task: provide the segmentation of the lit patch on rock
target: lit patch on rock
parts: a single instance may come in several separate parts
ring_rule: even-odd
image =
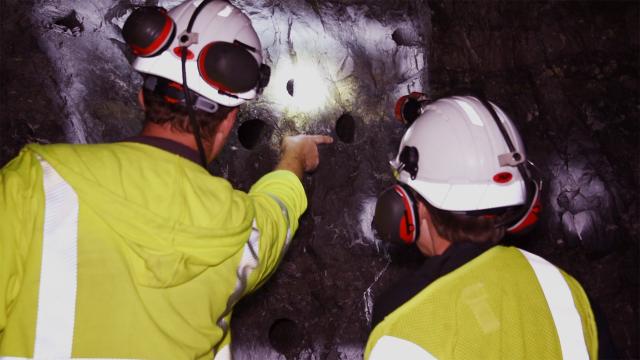
[[[363,236],[363,241],[365,245],[374,245],[379,253],[382,249],[385,253],[382,240],[378,239],[375,234],[372,227],[372,223],[375,212],[375,209],[377,201],[377,197],[370,197],[362,201],[360,208],[360,212],[358,216],[360,227],[360,231]]]
[[[317,112],[325,106],[329,98],[329,91],[330,83],[323,75],[320,69],[321,65],[319,62],[311,60],[299,60],[294,63],[290,60],[282,57],[274,67],[270,84],[265,90],[264,95],[267,100],[289,112],[294,114],[298,113]]]

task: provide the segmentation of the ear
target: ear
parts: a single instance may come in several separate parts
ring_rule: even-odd
[[[141,110],[146,110],[145,105],[144,98],[144,94],[142,89],[139,90],[137,98],[139,106],[143,109]]]
[[[418,245],[422,252],[428,256],[440,255],[446,251],[452,243],[449,240],[439,235],[433,222],[430,212],[424,203],[419,202],[418,206],[418,210],[420,214],[420,230],[421,244]]]
[[[217,133],[221,133],[226,138],[231,131],[235,123],[235,121],[237,117],[238,112],[238,108],[236,107],[230,112],[229,113],[225,119],[223,119],[219,125],[216,130]]]
[[[425,205],[420,201],[418,201],[418,217],[417,222],[419,223],[420,227],[420,234],[425,233],[424,235],[429,235],[430,237],[430,229],[429,225],[431,221],[431,219],[428,211]]]
[[[208,162],[211,162],[220,152],[226,143],[228,137],[234,125],[238,113],[238,109],[237,107],[230,111],[226,118],[221,121],[216,130],[213,136],[213,140],[210,148],[211,150],[208,156]]]
[[[418,206],[419,222],[422,226],[422,219],[430,221],[430,216],[428,211],[426,207],[422,201],[417,200]]]
[[[435,252],[432,235],[430,227],[430,218],[428,215],[428,211],[425,205],[419,200],[417,205],[418,211],[418,217],[417,222],[420,227],[420,233],[418,239],[416,239],[416,244],[421,253],[426,256],[433,256]]]

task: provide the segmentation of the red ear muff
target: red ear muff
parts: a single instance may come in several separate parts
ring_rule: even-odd
[[[395,107],[395,118],[402,123],[407,125],[411,125],[420,115],[421,111],[421,105],[423,102],[429,100],[425,94],[417,92],[413,92],[408,95],[403,96],[397,100]]]
[[[404,95],[397,100],[395,105],[394,114],[396,120],[402,123],[406,123],[404,118],[403,115],[403,109],[405,105],[409,100],[409,96],[408,95]]]
[[[169,45],[175,36],[176,28],[175,24],[171,18],[164,9],[156,7],[142,7],[137,9],[129,16],[124,25],[122,31],[124,39],[136,56],[147,57],[155,56],[165,50]]]
[[[507,229],[507,233],[512,234],[521,234],[529,230],[538,222],[542,208],[540,199],[541,189],[541,182],[539,181],[533,180],[534,186],[535,188],[534,193],[528,208],[526,212],[515,224],[511,226]]]
[[[419,232],[415,202],[410,192],[400,185],[394,185],[383,192],[378,198],[372,225],[378,237],[383,240],[397,243],[412,244],[416,241]]]
[[[260,67],[257,61],[245,47],[237,43],[219,42],[215,42],[207,45],[202,49],[198,59],[198,65],[199,71],[203,79],[210,85],[224,92],[231,93],[243,93],[251,90],[257,87],[261,80]]]
[[[416,238],[416,215],[414,209],[414,205],[411,196],[403,187],[396,185],[394,188],[394,190],[401,198],[403,202],[405,210],[398,227],[399,234],[402,241],[407,244],[411,244],[415,242]]]

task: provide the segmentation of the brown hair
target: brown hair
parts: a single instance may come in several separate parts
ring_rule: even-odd
[[[145,121],[158,124],[170,123],[171,127],[178,131],[192,133],[193,131],[189,117],[187,108],[180,104],[175,104],[167,102],[162,96],[146,88],[143,88],[144,101],[145,105]],[[218,103],[218,110],[214,113],[209,113],[199,110],[194,110],[196,120],[203,138],[209,138],[214,134],[220,122],[226,118],[235,107],[227,107]]]
[[[501,220],[501,216],[480,216],[461,214],[435,208],[435,207],[422,198],[419,199],[427,208],[431,216],[432,222],[438,234],[453,243],[458,242],[463,242],[484,243],[488,242],[495,243],[499,242],[505,235],[505,226],[495,226]]]

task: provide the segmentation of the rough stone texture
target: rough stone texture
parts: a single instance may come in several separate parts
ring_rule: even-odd
[[[0,166],[5,165],[27,142],[57,142],[65,140],[63,125],[64,113],[63,101],[57,94],[57,82],[54,78],[55,72],[49,58],[39,50],[36,37],[33,32],[30,16],[31,4],[24,1],[2,0],[0,4],[0,9],[3,19],[0,23]]]
[[[640,174],[638,145],[639,125],[639,10],[637,2],[528,2],[490,1],[481,6],[451,1],[430,1],[433,27],[429,43],[430,85],[434,97],[457,88],[473,87],[482,89],[509,113],[521,130],[531,158],[538,165],[545,180],[543,223],[528,238],[514,242],[545,257],[575,276],[608,317],[614,340],[623,358],[638,358],[638,234],[639,228],[638,189]]]
[[[316,174],[305,179],[309,202],[309,209],[302,219],[300,228],[280,268],[267,285],[237,307],[232,324],[234,331],[234,356],[238,359],[280,359],[283,353],[287,358],[316,359],[361,359],[368,332],[372,300],[380,285],[390,282],[408,269],[411,264],[389,266],[389,258],[376,247],[370,229],[375,195],[392,181],[388,162],[397,148],[404,127],[391,119],[395,98],[410,91],[421,91],[426,80],[424,43],[429,22],[427,11],[407,11],[407,7],[420,5],[410,2],[337,2],[325,3],[289,1],[286,6],[247,1],[238,3],[251,15],[263,43],[267,45],[267,59],[273,63],[274,76],[262,99],[246,107],[241,116],[241,123],[249,119],[261,119],[274,127],[273,136],[250,151],[243,148],[235,138],[230,140],[229,149],[214,164],[214,170],[233,180],[235,185],[247,190],[259,176],[273,167],[277,159],[277,145],[283,134],[303,132],[333,134],[337,143],[321,149],[322,163]],[[340,142],[344,127],[337,131],[336,126],[345,112],[353,118],[353,140],[345,136]],[[320,106],[298,102],[297,94],[304,93],[309,81],[315,86],[307,91],[307,96],[324,98]],[[305,67],[301,75],[288,66],[296,61]],[[282,330],[283,319],[291,320],[297,326]],[[287,84],[294,77],[293,98],[287,91]],[[315,72],[322,82],[307,74]],[[391,275],[378,283],[383,273]],[[277,336],[283,332],[290,331],[289,336]]]
[[[132,133],[140,128],[141,112],[135,101],[135,96],[141,84],[139,75],[132,71],[126,56],[124,44],[121,39],[119,26],[124,20],[129,5],[125,2],[99,1],[87,1],[77,2],[61,0],[36,0],[32,9],[32,22],[38,37],[39,48],[49,57],[54,69],[51,75],[56,82],[58,89],[57,93],[65,104],[64,124],[67,141],[77,143],[90,143],[119,140],[123,135]]]
[[[273,1],[233,0],[252,17],[266,50],[266,61],[273,69],[274,78],[261,99],[243,107],[235,131],[246,121],[260,119],[270,127],[251,150],[245,149],[235,135],[211,168],[244,190],[276,164],[278,143],[284,134],[303,132],[336,133],[336,121],[347,113],[353,118],[353,140],[321,148],[322,164],[314,176],[305,178],[310,207],[279,270],[265,286],[239,304],[234,315],[234,354],[240,359],[356,359],[362,357],[374,296],[417,266],[420,257],[412,250],[386,249],[375,242],[369,227],[376,195],[393,181],[386,162],[395,152],[404,129],[391,119],[395,98],[410,91],[424,90],[435,97],[461,87],[480,87],[513,117],[523,134],[532,160],[537,163],[545,180],[544,198],[545,212],[541,225],[526,237],[512,241],[551,260],[578,278],[606,314],[622,356],[638,358],[638,129],[638,42],[639,16],[636,2],[485,2],[350,0],[299,0]],[[110,142],[136,133],[143,116],[134,103],[141,79],[126,64],[130,59],[118,31],[133,5],[150,4],[171,7],[179,0],[139,1],[0,0],[0,11],[5,18],[0,23],[0,166],[6,164],[26,142]]]

